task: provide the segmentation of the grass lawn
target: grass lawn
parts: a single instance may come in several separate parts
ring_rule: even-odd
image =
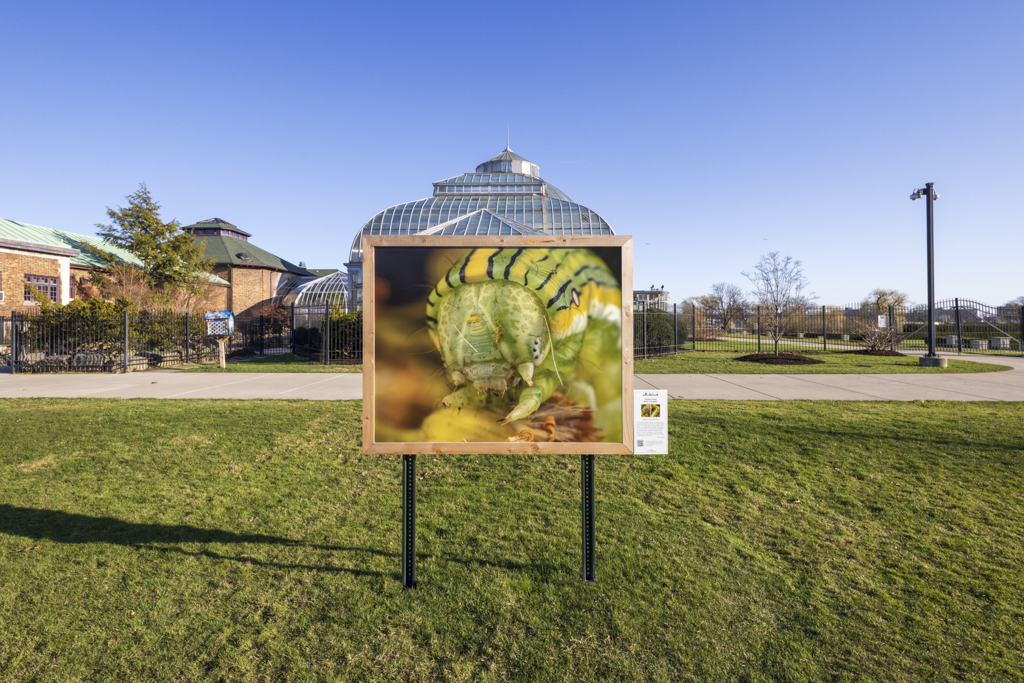
[[[1024,405],[1003,403],[671,402],[671,456],[599,457],[597,467],[598,583],[579,581],[579,459],[568,456],[420,456],[418,590],[403,590],[399,584],[400,458],[360,456],[360,402],[3,399],[0,413],[0,680],[73,680],[744,681],[1021,681],[1024,667]]]
[[[897,357],[869,356],[840,352],[799,350],[787,349],[788,353],[798,353],[825,362],[821,364],[797,366],[790,365],[776,366],[740,361],[735,359],[752,351],[748,349],[744,352],[714,351],[700,351],[634,361],[635,373],[664,374],[897,374],[910,373],[933,374],[993,372],[1013,369],[1008,366],[972,361],[948,359],[948,368],[931,368],[921,367],[917,356]]]
[[[228,372],[285,372],[290,373],[299,372],[322,373],[362,373],[362,365],[349,365],[339,364],[325,365],[289,354],[275,356],[270,356],[241,361],[228,361],[225,369],[221,369],[218,364],[196,366],[190,367],[181,372],[223,373]]]

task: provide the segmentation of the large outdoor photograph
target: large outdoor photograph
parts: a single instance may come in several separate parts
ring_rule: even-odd
[[[623,424],[622,248],[618,247],[583,247],[561,248],[519,247],[472,248],[377,246],[373,260],[374,338],[374,442],[440,443],[471,442],[622,443]]]

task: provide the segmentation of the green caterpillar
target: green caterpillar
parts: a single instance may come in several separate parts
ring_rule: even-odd
[[[505,401],[512,405],[503,422],[528,418],[556,391],[582,381],[593,386],[577,392],[592,409],[604,396],[621,404],[621,290],[609,267],[588,248],[526,248],[474,249],[458,260],[435,286],[428,298],[426,319],[432,339],[442,355],[446,373],[455,390],[441,401],[448,408]],[[611,434],[615,434],[614,421],[610,420]]]

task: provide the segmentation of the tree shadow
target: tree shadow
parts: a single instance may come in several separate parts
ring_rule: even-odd
[[[187,550],[175,544],[250,544],[320,550],[385,557],[400,562],[400,554],[372,548],[309,543],[299,540],[263,534],[245,533],[180,525],[129,522],[109,517],[100,517],[62,511],[19,507],[0,503],[0,533],[67,544],[110,544],[169,554],[229,561],[276,569],[296,569],[327,573],[346,573],[358,576],[388,576],[400,580],[401,572],[386,572],[263,560],[246,555],[222,554],[206,548],[196,551]],[[434,556],[443,561],[473,566],[547,573],[554,571],[554,565],[526,563],[503,560],[490,561],[474,558],[463,558],[423,552],[416,555],[419,560]]]

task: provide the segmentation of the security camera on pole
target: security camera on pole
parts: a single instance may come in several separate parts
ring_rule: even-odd
[[[915,189],[910,197],[912,201],[922,197],[926,197],[927,217],[927,266],[928,288],[928,353],[919,359],[919,365],[933,367],[947,367],[948,363],[947,359],[939,357],[936,351],[934,277],[934,245],[933,204],[939,197],[933,188],[934,183],[926,183],[925,189]]]

